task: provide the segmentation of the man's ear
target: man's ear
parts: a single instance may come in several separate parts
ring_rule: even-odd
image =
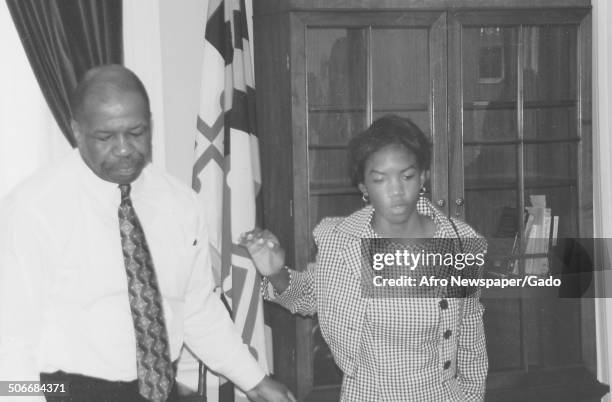
[[[71,119],[71,126],[72,132],[78,144],[78,141],[79,143],[82,135],[79,124],[73,119]]]

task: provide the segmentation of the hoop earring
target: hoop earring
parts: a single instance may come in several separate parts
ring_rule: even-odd
[[[422,186],[419,192],[419,195],[422,196],[427,192],[427,190],[425,186]]]
[[[368,204],[369,202],[369,198],[368,194],[364,192],[363,194],[362,192],[362,199],[365,204]]]

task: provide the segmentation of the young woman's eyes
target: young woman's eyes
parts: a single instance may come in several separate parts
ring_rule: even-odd
[[[410,174],[406,174],[401,176],[402,180],[407,181],[409,181],[415,178],[416,176],[416,174],[412,173]],[[380,183],[384,182],[385,178],[382,176],[373,176],[372,178],[372,182],[375,183]]]

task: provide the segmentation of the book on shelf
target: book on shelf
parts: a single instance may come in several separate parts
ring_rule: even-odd
[[[518,244],[513,252],[521,255],[524,259],[524,273],[530,275],[546,275],[549,271],[549,263],[548,254],[551,244],[551,240],[556,243],[559,217],[551,215],[551,209],[546,206],[546,195],[531,195],[530,200],[531,206],[525,208],[527,213],[524,229],[523,243],[519,254]],[[519,274],[520,270],[520,259],[514,261],[513,274]]]

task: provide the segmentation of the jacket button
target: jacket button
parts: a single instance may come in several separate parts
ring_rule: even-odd
[[[449,339],[451,337],[452,333],[453,332],[449,329],[445,331],[443,335],[444,339]]]
[[[444,310],[448,308],[448,301],[445,299],[444,299],[439,302],[439,304],[440,308]]]
[[[443,366],[443,367],[445,370],[449,369],[451,365],[451,361],[446,361]]]

